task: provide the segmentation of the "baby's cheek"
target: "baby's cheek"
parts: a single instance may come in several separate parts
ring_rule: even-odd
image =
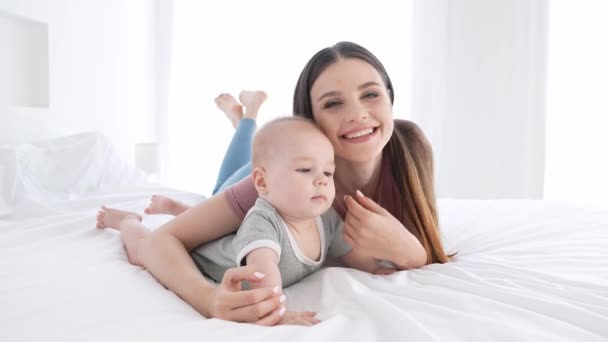
[[[300,190],[293,184],[286,184],[284,189],[282,189],[285,195],[283,200],[287,201],[291,203],[299,202],[301,197],[302,197],[302,191],[298,191]]]

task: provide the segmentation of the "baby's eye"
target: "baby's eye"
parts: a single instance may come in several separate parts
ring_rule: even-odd
[[[324,172],[325,176],[330,177],[334,176],[333,175],[333,173],[331,172]]]
[[[306,173],[310,172],[310,168],[300,168],[296,169],[297,172]]]

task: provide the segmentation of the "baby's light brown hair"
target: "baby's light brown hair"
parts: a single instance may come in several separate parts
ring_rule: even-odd
[[[266,163],[266,161],[278,152],[282,146],[286,146],[290,144],[290,130],[298,125],[305,125],[317,131],[324,136],[324,134],[318,126],[312,121],[308,119],[296,116],[286,116],[274,119],[263,125],[256,134],[253,141],[252,152],[252,168],[261,167]]]

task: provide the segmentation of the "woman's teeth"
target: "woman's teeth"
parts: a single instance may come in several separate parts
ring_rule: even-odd
[[[357,132],[345,135],[345,138],[350,139],[358,138],[359,137],[373,133],[374,129],[372,128],[371,128]]]

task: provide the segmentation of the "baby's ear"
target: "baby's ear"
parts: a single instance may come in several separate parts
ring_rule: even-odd
[[[252,174],[254,185],[259,195],[266,194],[268,191],[265,179],[265,169],[260,167],[257,167],[253,169]]]

